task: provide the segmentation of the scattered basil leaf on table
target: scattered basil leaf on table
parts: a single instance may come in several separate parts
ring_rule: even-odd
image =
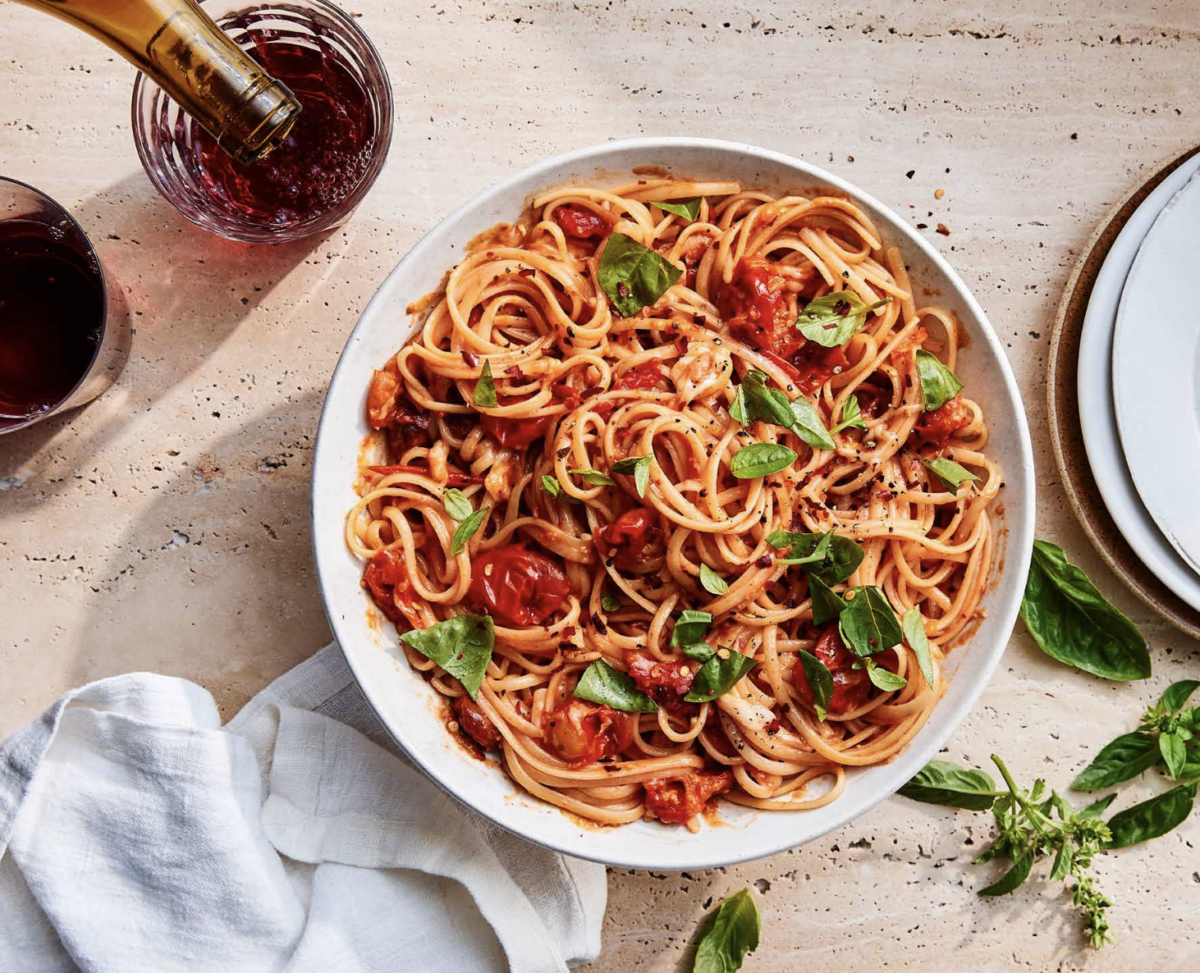
[[[906,679],[878,665],[868,655],[864,662],[870,681],[876,688],[888,692],[896,691],[903,688],[908,684]]]
[[[797,454],[787,446],[771,443],[754,443],[739,450],[731,459],[731,471],[734,477],[741,479],[761,478],[778,472],[791,466],[797,460]]]
[[[1173,780],[1178,780],[1182,773],[1187,757],[1186,745],[1182,736],[1177,732],[1161,732],[1158,739],[1158,745],[1166,771]]]
[[[601,659],[590,665],[584,672],[572,693],[575,697],[627,712],[642,713],[654,713],[658,705],[647,695],[638,690],[633,679]]]
[[[854,541],[831,531],[824,534],[812,532],[793,532],[777,530],[767,536],[767,543],[776,549],[785,550],[789,557],[782,559],[785,563],[801,563],[802,569],[829,585],[837,584],[848,579],[860,565],[865,556],[862,547]],[[805,561],[814,551],[826,535],[832,535],[824,562],[818,565]]]
[[[699,215],[701,204],[701,196],[686,200],[664,201],[652,201],[651,204],[666,212],[683,217],[691,221],[695,221]]]
[[[929,763],[903,786],[899,790],[898,794],[922,802],[977,811],[990,809],[995,799],[1001,792],[997,791],[994,780],[984,771],[962,767],[947,761],[934,760]]]
[[[934,411],[951,399],[963,388],[963,384],[958,380],[946,365],[930,352],[921,349],[916,352],[916,361],[924,411]]]
[[[1010,893],[1022,884],[1028,878],[1033,862],[1032,854],[1023,854],[1014,860],[1012,867],[996,882],[980,890],[978,894],[982,896],[997,896]]]
[[[1088,792],[1096,791],[1133,778],[1156,764],[1159,757],[1159,751],[1153,737],[1135,732],[1131,732],[1118,737],[1105,746],[1072,783],[1072,788],[1079,791]]]
[[[611,466],[611,471],[617,473],[625,475],[633,475],[636,489],[639,496],[644,498],[649,479],[651,460],[651,456],[645,454],[644,456],[628,457],[618,461]]]
[[[941,483],[947,492],[957,495],[958,489],[961,484],[968,481],[978,481],[979,477],[971,473],[960,465],[948,459],[939,458],[937,459],[923,461],[925,466],[932,472]]]
[[[835,433],[847,428],[867,429],[867,425],[861,414],[860,405],[856,396],[852,394],[847,399],[842,408],[842,421],[835,425],[829,432]]]
[[[465,614],[449,618],[425,629],[415,629],[400,636],[401,640],[441,667],[460,682],[472,700],[476,700],[494,645],[494,625],[491,617]]]
[[[1197,791],[1197,781],[1181,784],[1148,800],[1115,814],[1107,824],[1112,836],[1107,846],[1111,848],[1127,847],[1168,833],[1186,819],[1192,810]]]
[[[682,276],[682,271],[657,253],[625,235],[614,232],[608,238],[597,272],[598,281],[618,315],[626,318],[633,317],[645,307],[653,305]]]
[[[581,468],[569,469],[569,474],[579,476],[591,485],[600,486],[614,485],[614,481],[606,474],[598,470]]]
[[[799,315],[796,325],[805,337],[824,347],[831,348],[843,345],[865,324],[868,313],[890,302],[890,297],[868,305],[854,291],[839,291],[828,294],[809,303]]]
[[[755,660],[730,649],[722,649],[711,656],[700,668],[695,675],[690,690],[684,697],[685,701],[698,703],[711,701],[727,692],[756,664]],[[721,658],[721,651],[728,653],[727,658]]]
[[[703,641],[704,636],[713,620],[713,616],[707,612],[688,609],[681,612],[675,622],[674,630],[669,645],[674,646],[684,646]]]
[[[894,611],[882,590],[875,586],[858,586],[850,590],[855,594],[839,617],[839,632],[843,641],[856,656],[863,657],[891,648],[903,639],[903,633]]]
[[[803,667],[803,671],[813,696],[813,705],[819,720],[824,721],[831,702],[834,688],[832,673],[816,656],[806,650],[801,649],[798,654]]]
[[[1166,711],[1178,711],[1187,703],[1191,696],[1200,686],[1200,681],[1194,680],[1182,680],[1171,684],[1164,693],[1158,705]]]
[[[791,429],[804,443],[814,449],[825,450],[835,450],[836,445],[825,426],[819,411],[814,403],[806,396],[800,395],[789,404],[794,419]]]
[[[607,591],[604,591],[601,596],[601,607],[607,612],[618,611],[621,607],[621,603],[618,597]]]
[[[1062,549],[1045,541],[1035,540],[1032,560],[1021,607],[1021,615],[1031,635],[1044,652],[1056,660],[1110,680],[1123,681],[1147,678],[1151,673],[1151,662],[1145,641],[1131,621],[1105,598],[1079,568],[1069,563]]]
[[[905,612],[901,619],[901,626],[905,639],[916,656],[918,663],[927,685],[931,690],[934,685],[934,674],[931,653],[931,647],[924,626],[922,615],[919,607],[914,605]]]
[[[494,408],[498,405],[495,387],[489,360],[484,358],[481,374],[475,388],[472,401],[476,407],[485,408]]]
[[[693,973],[734,973],[741,968],[746,953],[752,952],[758,947],[761,921],[758,910],[748,888],[722,901],[699,943],[693,965]]]
[[[812,621],[814,625],[821,626],[834,619],[847,607],[847,603],[822,580],[818,574],[810,573],[808,577],[808,589],[812,604]]]
[[[705,563],[701,563],[699,575],[702,587],[709,593],[715,596],[719,596],[725,594],[728,589],[728,585],[726,581]]]
[[[475,511],[459,524],[452,538],[451,545],[451,556],[457,556],[466,546],[469,541],[474,535],[490,512],[491,506],[485,506]]]
[[[443,505],[447,514],[455,521],[462,521],[469,517],[473,511],[471,503],[458,488],[449,488],[444,491],[443,498]]]
[[[1082,819],[1086,819],[1099,818],[1115,799],[1117,795],[1114,792],[1087,805],[1077,812],[1077,816]]]

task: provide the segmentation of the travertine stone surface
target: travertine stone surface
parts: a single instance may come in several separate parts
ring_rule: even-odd
[[[226,714],[328,639],[309,556],[308,468],[323,390],[353,321],[389,268],[439,218],[481,187],[544,154],[638,134],[695,134],[744,140],[807,158],[841,173],[916,222],[947,224],[952,235],[930,237],[972,287],[1004,340],[1023,387],[1040,465],[1039,533],[1062,544],[1140,625],[1155,647],[1155,679],[1128,687],[1103,683],[1050,664],[1020,631],[978,708],[953,739],[949,756],[978,765],[999,750],[1022,778],[1040,774],[1063,786],[1097,745],[1128,726],[1169,680],[1200,673],[1199,647],[1159,622],[1100,567],[1061,496],[1045,428],[1043,370],[1056,300],[1080,248],[1110,204],[1158,163],[1199,140],[1200,5],[1193,2],[909,2],[870,9],[856,3],[554,3],[346,0],[384,55],[396,90],[398,121],[389,167],[350,224],[324,238],[275,249],[227,244],[192,227],[156,196],[138,166],[128,126],[131,69],[93,41],[45,15],[8,3],[0,9],[0,172],[33,183],[71,207],[128,296],[136,328],[132,360],[115,389],[83,411],[0,440],[0,734],[27,721],[70,685],[138,668],[186,676],[212,689]],[[1097,955],[1082,949],[1060,887],[1036,883],[996,902],[973,895],[991,873],[968,863],[988,835],[988,817],[919,806],[897,798],[829,838],[771,859],[727,870],[683,875],[613,872],[600,973],[680,970],[710,901],[755,884],[764,919],[762,944],[746,970],[1179,970],[1200,951],[1200,816],[1153,844],[1099,859],[1118,945]],[[1128,787],[1122,802],[1151,789],[1144,782]]]

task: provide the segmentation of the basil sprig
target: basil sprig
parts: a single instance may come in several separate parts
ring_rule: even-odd
[[[682,275],[682,271],[657,253],[625,235],[614,232],[608,238],[597,272],[598,281],[618,315],[627,318],[635,316],[645,307],[654,305],[658,300]]]
[[[777,530],[768,535],[766,540],[769,545],[777,549],[786,549],[788,556],[782,559],[783,563],[800,565],[803,570],[830,586],[846,580],[852,575],[866,555],[859,544],[832,531],[824,533],[802,532],[792,532]],[[814,562],[812,557],[822,543],[827,544],[822,558]]]
[[[969,481],[978,481],[979,477],[971,473],[960,465],[943,457],[930,460],[923,460],[924,464],[936,477],[940,481],[947,492],[957,495],[959,486],[963,483]]]
[[[441,621],[426,629],[415,629],[400,636],[401,640],[457,678],[472,700],[476,699],[494,648],[494,623],[491,617],[463,614]]]
[[[572,693],[575,697],[627,712],[642,713],[654,713],[657,709],[657,705],[652,698],[638,690],[633,679],[600,658],[585,670]]]
[[[963,385],[945,365],[933,354],[920,348],[915,355],[917,366],[924,411],[932,411],[939,408],[952,398],[962,389]]]
[[[809,594],[812,602],[812,621],[814,625],[821,626],[832,620],[836,619],[847,606],[845,600],[831,589],[817,573],[810,573],[808,577]]]
[[[644,497],[648,484],[652,457],[648,455],[628,457],[618,461],[611,466],[611,471],[620,474],[633,476],[636,490],[640,498]]]
[[[1103,597],[1083,571],[1069,563],[1062,549],[1043,540],[1035,540],[1032,560],[1021,607],[1021,615],[1031,635],[1042,650],[1056,660],[1109,680],[1124,681],[1147,678],[1151,673],[1151,663],[1146,643],[1131,620]]]
[[[693,973],[734,973],[741,968],[745,954],[758,948],[760,931],[760,915],[748,888],[722,901],[717,911],[709,922],[706,930],[698,945],[693,967]]]
[[[605,486],[614,485],[614,481],[606,474],[598,470],[587,468],[575,468],[568,471],[570,475],[575,475],[580,477],[591,485],[598,486]]]
[[[705,563],[701,563],[699,575],[700,582],[705,591],[715,596],[720,596],[725,594],[728,589],[728,585],[726,581]]]
[[[701,196],[686,200],[666,201],[651,201],[653,205],[666,212],[683,217],[692,222],[696,220],[699,214],[701,203]]]
[[[455,521],[463,521],[471,515],[473,508],[470,502],[458,488],[449,488],[444,491],[443,498],[443,506],[448,515]]]
[[[901,626],[905,638],[917,659],[918,663],[927,685],[931,690],[934,685],[934,676],[930,642],[925,631],[922,615],[919,607],[915,605],[907,610],[901,618]]]
[[[683,610],[676,620],[672,636],[669,642],[670,646],[687,646],[702,642],[714,618],[709,612],[690,610]]]
[[[800,314],[796,325],[805,337],[824,347],[830,348],[842,346],[865,324],[868,313],[890,302],[892,298],[886,298],[868,305],[853,291],[839,291],[828,294],[809,303]]]
[[[903,633],[899,622],[884,592],[876,586],[860,586],[851,589],[855,596],[848,601],[848,607],[839,615],[839,633],[843,641],[852,652],[861,658],[892,648],[903,639]]]
[[[832,673],[816,656],[806,650],[801,649],[798,653],[804,674],[813,696],[813,705],[819,721],[825,721],[828,709],[831,704],[834,687]]]
[[[451,556],[457,556],[464,549],[489,514],[491,508],[489,504],[476,510],[460,523],[452,537],[451,546]]]
[[[835,433],[847,428],[867,429],[866,423],[862,417],[859,403],[856,395],[850,395],[842,407],[842,420],[831,429],[829,433]]]
[[[818,409],[810,399],[802,395],[790,401],[782,391],[767,386],[768,376],[759,370],[751,370],[739,386],[729,410],[731,416],[743,426],[759,421],[770,423],[791,431],[813,449],[834,450],[836,446],[824,424]]]
[[[497,396],[489,359],[484,358],[481,374],[475,388],[472,401],[476,407],[485,408],[495,408],[497,404]]]
[[[727,692],[757,664],[755,660],[730,649],[722,649],[712,653],[702,665],[695,675],[690,690],[684,697],[684,701],[699,703],[711,701]],[[726,657],[722,658],[722,653],[726,653]]]
[[[739,450],[732,458],[730,468],[734,477],[741,479],[751,479],[764,477],[781,471],[791,466],[797,460],[797,454],[790,448],[779,444],[756,442]]]

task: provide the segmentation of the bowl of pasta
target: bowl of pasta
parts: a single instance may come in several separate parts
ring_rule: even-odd
[[[648,139],[607,144],[548,159],[475,196],[430,231],[397,265],[363,313],[336,367],[319,428],[313,474],[314,547],[321,589],[333,631],[362,690],[401,749],[450,795],[506,829],[568,854],[621,866],[675,869],[717,866],[775,853],[840,827],[893,793],[939,750],[979,696],[1006,646],[1020,603],[1035,521],[1033,464],[1024,407],[999,341],[964,284],[923,237],[880,203],[835,176],[793,158],[736,143],[694,139]]]

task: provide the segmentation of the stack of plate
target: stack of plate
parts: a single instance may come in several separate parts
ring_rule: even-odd
[[[1097,236],[1065,296],[1053,352],[1050,401],[1056,452],[1068,491],[1083,524],[1102,555],[1139,595],[1187,632],[1200,634],[1200,159],[1200,153],[1177,160],[1129,198]],[[1092,480],[1078,467],[1080,440]],[[1074,385],[1077,415],[1065,399]],[[1107,514],[1097,509],[1097,491]]]

